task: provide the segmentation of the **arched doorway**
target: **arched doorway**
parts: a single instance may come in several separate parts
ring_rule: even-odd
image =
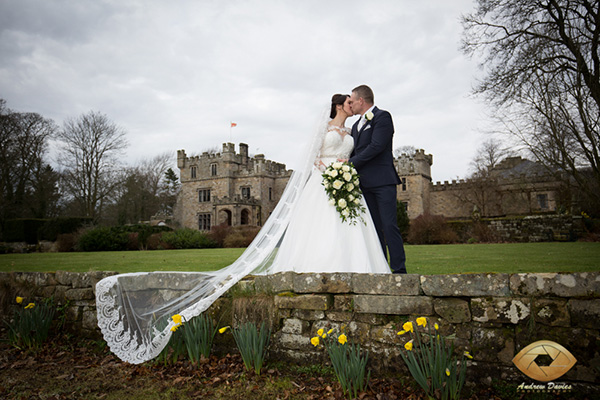
[[[232,212],[227,209],[223,209],[219,211],[219,224],[224,224],[224,223],[231,227],[232,223]]]
[[[241,214],[241,225],[248,225],[250,222],[250,212],[246,209],[242,209]]]

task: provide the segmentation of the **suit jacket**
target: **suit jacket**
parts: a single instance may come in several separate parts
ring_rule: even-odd
[[[374,115],[373,119],[365,123],[359,132],[358,125],[360,119],[352,126],[352,135],[354,139],[354,149],[349,160],[356,168],[360,176],[361,187],[369,188],[387,185],[396,185],[400,184],[400,180],[394,166],[394,161],[392,149],[392,142],[394,131],[392,118],[389,112],[378,109],[376,106],[372,111]]]

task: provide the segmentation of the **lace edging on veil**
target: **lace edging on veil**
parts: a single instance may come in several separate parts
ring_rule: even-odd
[[[313,137],[305,151],[304,163],[298,170],[293,172],[278,204],[256,237],[240,257],[232,264],[218,271],[190,273],[174,272],[156,272],[121,274],[102,279],[96,286],[96,300],[98,325],[111,351],[122,360],[135,364],[142,363],[158,356],[167,344],[172,334],[171,328],[175,325],[170,316],[180,314],[185,322],[203,312],[216,300],[240,280],[248,274],[269,274],[269,268],[289,222],[292,210],[304,187],[321,148],[329,119],[327,107],[321,115]]]

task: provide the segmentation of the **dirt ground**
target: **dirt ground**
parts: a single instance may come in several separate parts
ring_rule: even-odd
[[[335,400],[344,398],[340,387],[330,369],[322,366],[304,367],[269,361],[260,377],[245,370],[240,356],[236,354],[214,356],[197,366],[185,361],[166,366],[148,362],[141,365],[134,365],[122,362],[108,351],[103,342],[78,339],[65,335],[54,338],[36,353],[22,351],[10,346],[5,339],[0,344],[0,399],[51,399],[55,400],[72,399],[235,399],[304,399]],[[383,379],[372,378],[367,391],[359,395],[359,399],[393,400],[398,399],[409,400],[426,399],[422,390],[414,385],[412,379],[389,378]],[[507,394],[488,388],[469,393],[468,399],[505,399]]]

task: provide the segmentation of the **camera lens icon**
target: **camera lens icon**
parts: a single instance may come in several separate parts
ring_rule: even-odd
[[[516,367],[527,376],[538,381],[546,382],[554,380],[562,376],[573,367],[577,360],[569,351],[559,344],[547,340],[543,340],[532,343],[520,351],[512,360]],[[541,366],[536,363],[536,359],[540,356],[548,356],[553,360],[548,366]]]

